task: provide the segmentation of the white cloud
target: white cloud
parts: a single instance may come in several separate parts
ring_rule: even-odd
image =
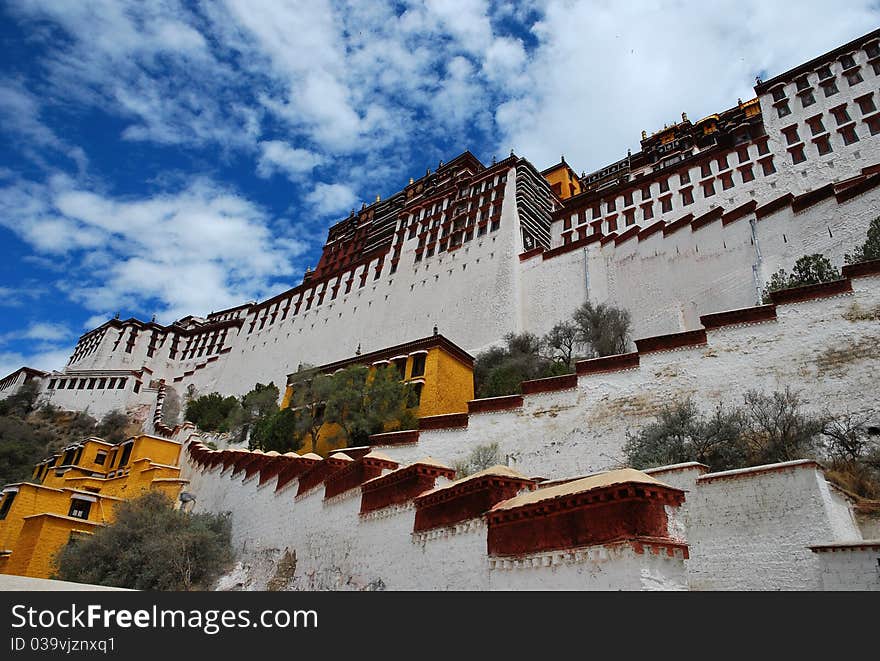
[[[33,322],[25,328],[0,334],[0,345],[4,345],[13,341],[24,340],[31,340],[50,343],[66,340],[72,337],[73,333],[66,325],[58,323],[46,322]]]
[[[309,173],[325,160],[319,155],[309,150],[291,147],[287,142],[279,140],[260,141],[259,146],[261,153],[257,166],[257,172],[260,177],[268,178],[277,172],[284,174],[294,181]]]
[[[279,279],[300,272],[293,262],[308,248],[304,242],[289,238],[275,240],[270,225],[273,219],[259,206],[208,179],[198,179],[181,191],[141,198],[119,199],[82,189],[67,179],[57,179],[45,186],[22,182],[0,189],[0,223],[17,234],[38,252],[63,255],[71,261],[64,279],[55,284],[90,311],[125,310],[144,314],[157,313],[164,322],[189,314],[202,314],[266,295]]]
[[[356,195],[350,187],[344,184],[334,183],[335,184],[318,183],[310,193],[306,195],[305,200],[311,206],[320,214],[324,216],[335,214],[341,214],[353,208],[358,200]]]
[[[514,72],[513,95],[501,103],[496,113],[500,149],[513,147],[540,167],[552,164],[564,153],[568,162],[581,169],[593,170],[625,156],[627,148],[638,149],[641,130],[653,131],[677,120],[684,110],[694,119],[735,106],[738,98],[752,98],[755,75],[764,69],[772,76],[859,36],[878,22],[879,13],[869,0],[849,2],[845,8],[817,0],[804,0],[794,12],[789,3],[754,0],[722,0],[709,7],[699,2],[659,3],[586,3],[546,2],[541,20],[531,28],[538,43],[524,67],[527,84]]]
[[[70,353],[70,349],[52,348],[23,353],[15,351],[0,351],[0,378],[10,374],[24,366],[46,371],[61,370],[67,363]]]

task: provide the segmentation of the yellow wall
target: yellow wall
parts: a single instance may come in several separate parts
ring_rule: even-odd
[[[420,404],[414,411],[415,418],[452,413],[467,412],[467,402],[474,398],[473,369],[439,347],[429,348],[426,358],[424,374],[420,376],[412,376],[415,355],[408,356],[405,371],[405,379],[408,383],[424,380]],[[325,457],[330,451],[345,447],[345,441],[341,437],[341,431],[338,425],[329,423],[322,426],[319,432],[317,447],[317,453]],[[282,409],[289,405],[293,388],[288,387],[282,402]],[[307,437],[299,453],[304,454],[312,451],[310,438]]]
[[[180,445],[172,441],[145,435],[133,438],[131,455],[125,466],[118,466],[116,458],[125,444],[112,445],[91,439],[85,441],[79,463],[56,475],[55,468],[50,469],[42,484],[22,483],[7,515],[0,523],[0,550],[12,550],[11,555],[0,556],[0,572],[47,578],[52,572],[52,557],[69,540],[71,530],[87,531],[112,520],[115,505],[122,500],[136,497],[151,489],[158,489],[174,500],[185,480],[180,479],[179,459]],[[88,520],[68,516],[72,498],[78,492],[96,498],[90,508]],[[108,450],[108,457],[103,466],[93,463],[98,449]],[[40,473],[40,465],[35,468],[35,475]]]
[[[544,176],[550,185],[557,194],[563,200],[581,193],[582,189],[580,182],[569,167],[565,163],[561,163],[553,169],[545,172]]]

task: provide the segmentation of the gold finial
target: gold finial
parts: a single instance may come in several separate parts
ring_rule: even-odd
[[[414,178],[412,177],[409,178],[409,183],[410,185],[414,183]]]
[[[688,118],[686,112],[681,112],[682,122],[687,122],[688,120]]]
[[[647,138],[647,134],[646,130],[642,130],[641,132],[641,136],[642,140],[648,139]]]
[[[376,195],[376,201],[377,203],[381,201],[381,199],[380,195]]]

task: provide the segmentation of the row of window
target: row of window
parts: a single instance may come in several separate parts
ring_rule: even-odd
[[[56,378],[50,379],[48,386],[48,390],[76,389],[81,390],[86,389],[90,390],[97,389],[125,389],[127,382],[127,377],[95,377],[93,378]],[[135,392],[139,391],[140,382],[135,381]]]
[[[839,58],[842,76],[851,88],[864,81],[860,68],[852,54],[846,54]],[[816,69],[817,82],[826,98],[839,93],[837,79],[829,64]],[[809,74],[805,74],[795,80],[796,94],[800,101],[802,108],[806,108],[816,103],[814,90],[808,78]],[[772,90],[772,96],[777,115],[781,118],[792,113],[785,87],[781,85]],[[870,61],[880,56],[880,44],[874,42],[866,46],[865,51]],[[875,75],[880,75],[880,60],[870,62]]]
[[[425,246],[424,239],[421,239],[415,253],[414,263],[420,262],[423,257],[428,258],[434,256],[436,247],[436,254],[440,254],[448,250],[452,250],[473,240],[475,237],[473,226],[469,226],[470,228],[463,232],[456,232],[448,241],[441,239],[438,244],[436,240],[428,244],[426,249],[422,250]],[[500,218],[497,218],[490,223],[478,226],[476,230],[476,238],[480,238],[490,232],[497,231],[500,227]]]
[[[836,124],[835,128],[845,146],[860,142],[856,125],[847,109],[847,104],[842,104],[829,110]],[[805,120],[810,132],[812,142],[816,145],[817,151],[820,156],[833,152],[830,131],[826,128],[824,114],[820,113]],[[798,164],[806,160],[804,139],[800,134],[798,125],[794,124],[781,130],[786,142],[793,164]],[[872,92],[855,100],[865,120],[871,135],[876,135],[880,130],[880,117],[866,117],[877,110]]]
[[[70,364],[79,360],[94,352],[99,346],[104,335],[104,331],[94,334],[81,341],[77,346],[68,363]]]

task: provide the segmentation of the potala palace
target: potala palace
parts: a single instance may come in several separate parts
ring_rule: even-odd
[[[297,285],[270,298],[165,324],[113,318],[81,337],[63,370],[46,373],[25,367],[0,381],[0,398],[35,380],[44,402],[97,415],[123,408],[142,421],[145,436],[178,443],[177,461],[143,455],[142,471],[177,465],[180,471],[161,473],[161,489],[184,489],[195,496],[195,511],[231,512],[239,565],[220,587],[263,589],[282,563],[289,568],[291,589],[880,589],[880,504],[859,499],[826,481],[823,467],[810,459],[724,472],[694,463],[637,471],[623,466],[626,432],[649,422],[666,403],[689,396],[709,410],[718,401],[737,401],[748,389],[777,390],[796,384],[806,404],[838,413],[853,409],[880,411],[880,261],[844,266],[844,255],[863,243],[870,222],[880,214],[880,29],[755,86],[755,97],[701,119],[682,117],[652,133],[642,132],[640,150],[593,173],[579,173],[564,159],[542,172],[516,153],[487,165],[467,151],[406,184],[399,192],[353,211],[330,228],[320,261]],[[373,435],[369,446],[318,455],[207,448],[208,439],[190,424],[166,426],[159,413],[169,391],[242,395],[259,383],[283,384],[303,363],[328,367],[356,362],[399,364],[402,377],[422,384],[419,429]],[[545,333],[587,300],[629,310],[634,341],[629,353],[578,362],[576,374],[522,383],[522,395],[473,400],[473,385],[460,385],[475,356],[513,332]],[[773,293],[773,303],[761,303],[769,276],[811,253],[822,253],[843,270],[841,280]],[[498,443],[506,464],[456,481],[453,463],[485,443]],[[113,461],[81,470],[91,498],[130,469],[115,474]],[[54,458],[36,473],[39,479],[64,465],[78,471],[74,455]],[[12,533],[0,523],[0,543],[15,562]],[[58,482],[51,489],[77,491],[82,486]]]

